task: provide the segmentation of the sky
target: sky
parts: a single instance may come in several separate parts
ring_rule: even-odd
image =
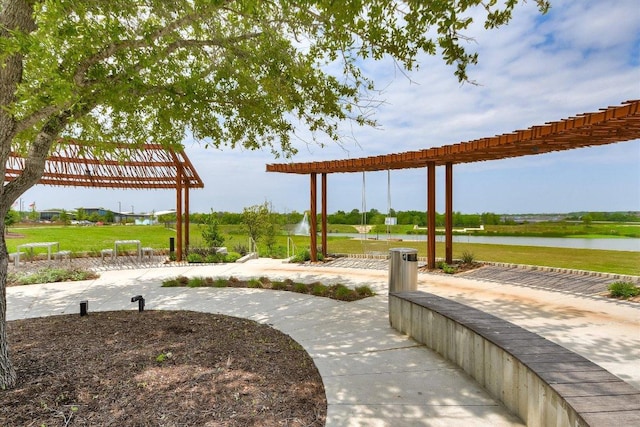
[[[375,113],[379,128],[344,126],[353,137],[340,146],[329,142],[323,147],[298,144],[299,152],[291,161],[302,162],[363,157],[436,147],[506,133],[640,99],[640,10],[636,0],[552,0],[552,7],[548,15],[540,16],[533,0],[518,5],[509,25],[496,30],[485,30],[479,21],[464,34],[470,38],[469,47],[479,52],[479,64],[468,69],[469,78],[478,84],[458,83],[453,66],[447,66],[439,57],[421,56],[419,71],[408,73],[399,72],[391,60],[364,63],[363,68],[381,90],[379,97],[384,102]],[[583,211],[640,211],[640,140],[504,160],[454,165],[453,209],[463,213],[563,213]],[[278,212],[302,212],[310,208],[310,185],[308,175],[266,173],[266,164],[286,161],[274,158],[269,150],[259,151],[206,149],[187,138],[184,142],[185,150],[204,182],[205,188],[190,191],[190,212],[228,211],[241,213],[243,208],[268,202]],[[329,212],[358,210],[426,210],[426,168],[405,170],[328,175],[327,208]],[[175,190],[105,190],[35,186],[21,197],[24,208],[35,201],[37,209],[95,207],[139,213],[175,209]],[[444,212],[444,166],[436,170],[436,211]]]

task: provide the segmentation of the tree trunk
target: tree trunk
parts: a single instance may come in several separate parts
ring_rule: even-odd
[[[4,217],[0,217],[0,229],[2,231],[0,238],[0,287],[1,291],[0,300],[0,389],[3,390],[14,386],[17,378],[16,373],[9,356],[9,350],[6,323],[6,286],[8,266],[8,256],[4,233]]]
[[[6,287],[8,268],[8,255],[4,233],[5,227],[5,218],[11,206],[21,193],[27,190],[28,178],[23,184],[18,186],[21,190],[15,188],[11,189],[5,181],[6,164],[15,134],[16,124],[14,117],[2,107],[11,105],[14,101],[17,85],[22,81],[23,59],[21,55],[16,54],[8,57],[0,64],[0,390],[11,388],[15,385],[17,377],[9,355],[9,349],[7,333],[6,304]],[[33,2],[26,0],[2,0],[0,11],[0,37],[10,37],[10,30],[34,31],[35,27],[33,16]]]

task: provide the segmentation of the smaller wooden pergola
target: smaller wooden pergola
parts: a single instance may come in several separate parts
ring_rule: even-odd
[[[189,190],[193,188],[204,188],[204,184],[184,151],[169,149],[157,144],[131,145],[121,144],[114,147],[107,152],[97,152],[89,145],[73,140],[66,139],[59,141],[56,147],[50,154],[45,164],[44,172],[38,184],[55,186],[122,189],[176,189],[176,257],[179,262],[182,258],[183,250],[189,250]],[[12,181],[21,174],[25,166],[25,158],[17,153],[11,152],[6,164],[5,181]]]
[[[445,166],[446,195],[445,200],[445,227],[446,263],[452,263],[453,184],[453,165],[458,164],[502,159],[560,151],[640,139],[640,100],[629,100],[620,105],[604,108],[597,112],[585,113],[576,116],[531,127],[527,129],[471,141],[413,151],[359,158],[287,164],[266,164],[266,172],[273,172],[310,175],[310,192],[311,260],[317,261],[317,238],[316,201],[317,174],[321,175],[322,195],[322,253],[326,256],[327,248],[326,223],[327,183],[327,174],[390,170],[427,167],[427,263],[429,268],[435,268],[435,226],[436,222],[435,171],[436,166]]]

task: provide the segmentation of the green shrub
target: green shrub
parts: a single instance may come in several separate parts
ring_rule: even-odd
[[[182,286],[187,286],[189,282],[189,278],[185,276],[179,275],[176,279],[178,283]]]
[[[194,277],[190,279],[188,283],[188,287],[201,287],[205,285],[205,281],[204,278],[200,277]]]
[[[287,286],[284,282],[276,281],[271,283],[271,289],[276,290],[287,290]]]
[[[461,259],[464,264],[470,264],[474,263],[475,259],[475,257],[473,253],[469,251],[466,250],[462,252]]]
[[[250,288],[255,288],[259,289],[263,288],[263,286],[261,282],[259,280],[255,279],[252,279],[247,282],[247,287]]]
[[[324,296],[326,295],[328,291],[328,287],[322,284],[318,283],[312,285],[312,288],[311,293],[316,296]]]
[[[204,259],[202,255],[197,253],[191,253],[187,255],[187,261],[190,263],[203,263],[204,261]]]
[[[220,261],[220,257],[216,254],[208,254],[207,256],[206,254],[205,261],[207,263],[219,263]]]
[[[223,278],[217,278],[213,283],[213,287],[219,288],[223,288],[228,286],[227,285],[228,280]]]
[[[349,300],[353,298],[355,291],[354,291],[343,285],[337,285],[335,289],[335,291],[334,296],[335,294],[336,299],[343,300]]]
[[[444,262],[439,262],[437,265],[437,267],[447,274],[453,274],[456,272],[456,268],[453,266],[451,266]]]
[[[181,286],[177,279],[173,278],[175,279],[168,279],[163,281],[162,283],[162,287],[177,287]]]
[[[224,257],[224,262],[229,263],[233,263],[235,262],[243,256],[240,253],[236,252],[228,252]]]
[[[302,293],[306,293],[308,292],[308,288],[306,284],[302,283],[295,283],[293,286],[293,291],[295,292]]]
[[[295,255],[291,258],[290,262],[295,263],[302,263],[310,260],[311,258],[309,250],[305,250]]]
[[[640,295],[640,288],[633,283],[629,282],[618,281],[611,284],[608,287],[611,296],[618,298],[626,299]]]

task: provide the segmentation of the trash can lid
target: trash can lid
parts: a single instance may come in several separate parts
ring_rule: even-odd
[[[392,248],[388,251],[392,252],[405,253],[416,253],[417,255],[418,250],[413,248]]]

